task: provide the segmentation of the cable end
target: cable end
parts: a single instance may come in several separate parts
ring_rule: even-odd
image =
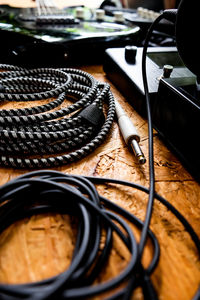
[[[146,159],[138,143],[134,138],[130,143],[132,149],[134,153],[140,164],[142,164],[146,163]]]
[[[142,155],[138,157],[138,160],[140,164],[145,164],[146,162],[146,157],[145,159],[144,155]]]

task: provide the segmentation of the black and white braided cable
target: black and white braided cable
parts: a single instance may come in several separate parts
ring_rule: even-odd
[[[84,157],[96,149],[105,139],[111,127],[114,118],[115,110],[115,104],[113,95],[108,84],[97,81],[93,76],[86,72],[76,69],[69,68],[63,69],[52,69],[48,68],[32,69],[26,69],[8,65],[0,65],[0,69],[5,71],[0,72],[0,103],[5,103],[5,101],[25,102],[50,99],[48,103],[31,107],[12,109],[0,109],[0,164],[7,167],[24,168],[46,168],[59,166],[76,161]],[[72,104],[67,106],[65,104],[65,100],[70,100]]]

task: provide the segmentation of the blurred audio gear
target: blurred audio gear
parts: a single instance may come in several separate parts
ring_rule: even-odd
[[[117,8],[113,6],[110,6],[106,5],[103,7],[107,15],[114,16],[115,12],[119,12],[123,13],[123,18],[127,21],[139,27],[141,31],[140,36],[141,36],[145,39],[146,32],[151,25],[154,21],[161,13],[161,12],[151,10],[146,8],[140,7],[136,9],[130,8]],[[170,34],[174,34],[174,27],[172,23],[168,21],[164,20],[162,20],[158,25],[157,31],[158,30],[163,33]]]
[[[4,5],[0,6],[0,37],[3,42],[0,51],[0,62],[3,63],[19,65],[25,67],[60,67],[83,63],[94,63],[102,61],[102,57],[106,48],[113,47],[124,46],[129,42],[137,42],[140,28],[131,22],[123,19],[123,15],[117,17],[106,15],[104,10],[94,9],[90,9],[84,6],[70,7],[60,10],[55,7],[50,7],[46,6],[44,1],[41,6],[34,8],[16,8]],[[35,1],[40,4],[41,1]]]
[[[22,168],[45,168],[58,166],[76,161],[84,157],[96,149],[105,139],[111,127],[114,118],[115,110],[115,105],[114,98],[111,92],[108,84],[99,82],[91,75],[80,70],[72,69],[52,69],[48,68],[32,69],[26,69],[8,65],[0,65],[0,69],[7,70],[0,73],[0,101],[10,101],[23,102],[49,99],[50,103],[35,105],[31,107],[15,109],[0,109],[0,164],[4,166]],[[66,100],[72,102],[71,106],[66,104]]]

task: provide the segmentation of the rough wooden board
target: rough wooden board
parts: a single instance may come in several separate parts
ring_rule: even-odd
[[[68,266],[72,254],[75,235],[75,230],[68,218],[60,215],[47,214],[43,216],[35,217],[18,222],[6,230],[0,237],[0,278],[1,282],[17,283],[37,280],[51,276],[63,270]],[[187,234],[177,220],[160,204],[156,200],[151,226],[158,238],[161,246],[161,256],[159,264],[153,275],[153,280],[159,295],[159,299],[174,300],[191,300],[200,282],[200,264],[196,254],[196,249]],[[200,187],[183,167],[178,160],[163,144],[155,132],[155,156],[156,190],[180,210],[183,215],[189,220],[200,237],[199,223],[200,219],[200,203],[199,199]],[[111,132],[104,143],[92,154],[79,162],[58,168],[60,171],[75,174],[102,176],[129,180],[148,187],[148,165],[140,166],[128,149],[121,137],[117,124],[114,123]],[[126,188],[118,188],[107,186],[100,186],[99,191],[113,201],[121,205],[140,218],[144,220],[147,196],[140,192]],[[116,240],[107,266],[98,281],[102,281],[111,278],[120,272],[128,261],[128,255],[121,246],[120,241]],[[138,115],[115,88],[111,85],[112,91],[134,122],[142,137],[141,146],[146,156],[148,142],[146,121]],[[29,170],[19,170],[0,168],[0,185]],[[82,69],[94,75],[97,79],[102,81],[107,80],[100,65],[90,67],[82,67]],[[148,245],[145,251],[144,264],[148,264],[152,252],[151,245]],[[132,298],[141,299],[140,291]]]

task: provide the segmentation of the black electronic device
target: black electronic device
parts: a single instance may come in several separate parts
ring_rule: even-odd
[[[154,106],[153,113],[153,122],[154,126],[167,144],[173,149],[177,155],[195,178],[199,181],[200,179],[200,144],[198,138],[198,132],[200,116],[200,94],[196,85],[196,82],[193,77],[182,77],[178,78],[162,78],[160,81],[158,92]]]
[[[197,135],[200,117],[200,94],[196,81],[197,77],[185,66],[177,51],[176,47],[153,47],[148,49],[146,65],[149,90],[152,113],[153,125],[165,142],[170,146],[188,169],[199,181],[200,179],[200,158],[198,154],[200,151],[199,141]],[[108,77],[127,98],[127,99],[139,113],[145,116],[146,110],[142,76],[142,54],[143,48],[137,48],[132,51],[131,46],[123,48],[107,49],[105,54],[104,65],[104,70]],[[132,52],[132,61],[131,60],[131,50]],[[127,51],[130,52],[127,56]]]
[[[127,42],[133,41],[137,43],[140,28],[131,22],[120,19],[120,16],[107,16],[104,10],[96,9],[92,9],[82,6],[72,7],[68,7],[61,10],[55,7],[51,7],[38,0],[40,6],[36,8],[17,8],[4,5],[0,5],[0,37],[2,41],[0,51],[0,59],[2,63],[16,64],[27,67],[44,66],[61,66],[79,63],[95,63],[101,61],[105,49],[112,47],[126,46]]]
[[[142,53],[143,47],[127,46],[123,48],[106,49],[103,67],[108,77],[129,100],[140,113],[144,115],[145,113],[145,107],[143,83],[142,74]],[[164,72],[163,67],[167,65],[173,66],[173,70],[171,74],[171,78],[178,78],[182,77],[191,78],[189,77],[196,78],[192,72],[186,68],[177,51],[176,47],[152,47],[148,49],[147,60],[147,75],[151,102],[153,102],[158,91],[158,87],[160,80]],[[134,93],[137,93],[139,97],[133,97]]]

